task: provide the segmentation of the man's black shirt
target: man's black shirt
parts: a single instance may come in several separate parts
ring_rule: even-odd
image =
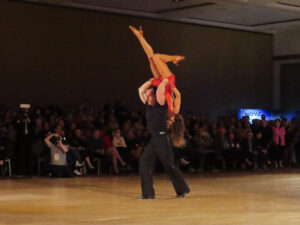
[[[154,106],[151,106],[147,104],[146,114],[147,126],[152,134],[156,134],[160,132],[166,132],[167,130],[167,118],[168,108],[167,104],[164,104],[162,107],[157,101]]]

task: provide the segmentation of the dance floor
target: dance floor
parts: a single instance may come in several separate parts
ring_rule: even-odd
[[[185,174],[186,179],[190,186],[192,192],[183,199],[176,199],[171,183],[165,175],[155,175],[156,200],[136,200],[140,192],[139,176],[106,176],[84,177],[69,179],[34,178],[0,179],[0,225],[7,225],[13,224],[22,225],[85,225],[108,224],[159,224],[163,225],[190,224],[213,225],[241,224],[253,225],[300,224],[300,170],[280,172],[252,172],[193,174]]]

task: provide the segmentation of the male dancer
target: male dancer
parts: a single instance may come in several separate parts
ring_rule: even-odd
[[[147,110],[146,115],[147,125],[151,133],[151,138],[143,153],[140,163],[140,171],[142,191],[142,195],[137,198],[142,199],[155,199],[155,194],[153,186],[153,179],[152,174],[155,161],[157,156],[162,163],[166,172],[170,177],[178,198],[184,198],[185,194],[190,192],[189,188],[184,179],[179,169],[174,164],[173,151],[172,147],[173,147],[172,141],[168,134],[167,119],[168,121],[168,105],[165,98],[165,90],[168,83],[168,79],[164,79],[157,88],[152,86],[152,79],[143,84],[139,89],[139,95],[142,102],[147,105]]]

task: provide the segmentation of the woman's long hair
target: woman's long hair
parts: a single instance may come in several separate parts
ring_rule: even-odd
[[[186,143],[185,142],[184,136],[185,130],[185,126],[183,117],[179,114],[176,114],[173,122],[169,128],[169,132],[170,136],[171,137],[173,141],[174,147],[179,148],[184,148]]]

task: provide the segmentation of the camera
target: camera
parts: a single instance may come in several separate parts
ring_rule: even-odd
[[[53,136],[50,140],[52,144],[53,143],[55,145],[57,145],[59,141],[63,142],[61,143],[65,145],[67,144],[66,137],[60,137],[62,136],[57,137]]]

